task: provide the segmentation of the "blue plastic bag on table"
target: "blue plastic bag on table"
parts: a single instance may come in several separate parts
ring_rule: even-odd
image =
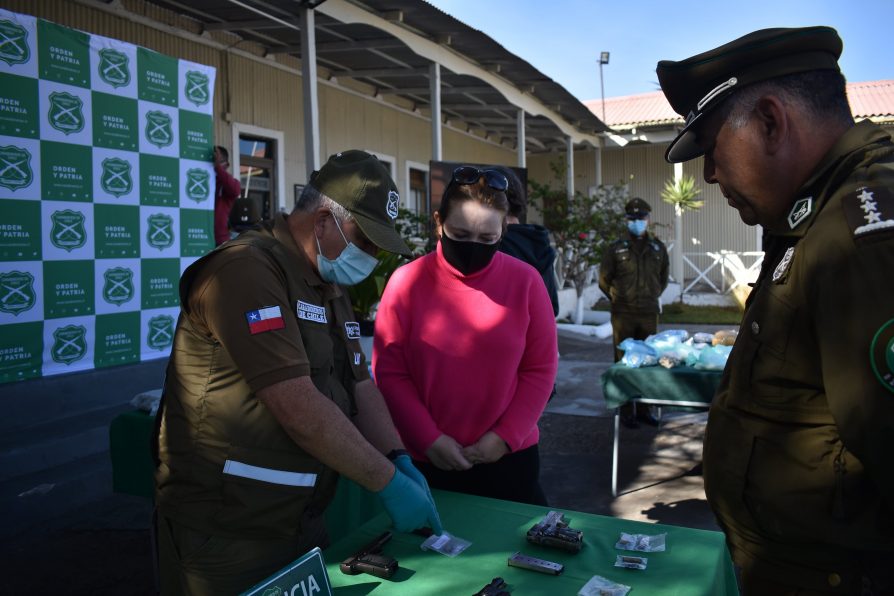
[[[618,347],[625,353],[621,359],[621,363],[628,367],[635,368],[658,365],[658,354],[656,350],[641,340],[635,340],[631,338],[627,338],[621,342]]]

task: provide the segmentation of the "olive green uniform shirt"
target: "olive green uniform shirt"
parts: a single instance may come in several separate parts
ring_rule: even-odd
[[[647,233],[641,238],[629,237],[615,241],[605,253],[599,271],[599,289],[611,300],[611,313],[657,314],[659,310],[659,298],[668,284],[669,270],[667,250],[661,241]]]
[[[853,127],[837,142],[797,194],[783,233],[774,234],[767,249],[761,273],[751,294],[739,334],[709,416],[704,448],[704,478],[707,497],[725,531],[735,561],[767,577],[813,589],[852,593],[866,577],[888,582],[894,566],[894,245],[894,147],[888,134],[866,121]]]
[[[334,494],[337,474],[299,448],[255,395],[261,389],[292,378],[309,376],[317,389],[350,416],[354,411],[354,384],[369,379],[366,361],[359,344],[359,325],[354,321],[350,300],[339,286],[322,281],[301,249],[294,242],[284,216],[278,214],[272,226],[247,233],[213,251],[188,268],[181,281],[181,311],[166,379],[159,442],[160,464],[156,474],[156,495],[160,513],[190,528],[210,534],[238,538],[270,538],[300,535],[303,515],[320,516]]]

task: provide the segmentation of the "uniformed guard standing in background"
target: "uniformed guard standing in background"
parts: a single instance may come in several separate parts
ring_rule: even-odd
[[[617,347],[625,338],[644,339],[657,332],[660,296],[668,284],[669,262],[667,251],[663,243],[648,232],[648,225],[650,221],[651,206],[642,198],[632,198],[625,206],[628,235],[614,242],[606,251],[599,270],[599,288],[609,298],[611,305],[611,320],[616,363],[622,358],[622,351]],[[657,422],[649,407],[642,407],[636,414],[634,404],[628,403],[621,407],[621,422],[629,428],[637,428],[639,419],[655,426]]]
[[[162,594],[234,594],[242,592],[314,547],[328,544],[323,514],[334,494],[339,473],[378,494],[399,532],[430,525],[437,534],[443,532],[427,483],[406,454],[381,395],[370,378],[351,304],[342,286],[358,283],[375,268],[377,249],[407,254],[407,246],[394,229],[400,200],[393,181],[377,158],[360,150],[334,154],[308,184],[291,214],[278,214],[258,231],[248,231],[197,261],[184,272],[180,286],[182,311],[178,322],[160,410],[159,465],[156,474],[157,532]]]
[[[678,62],[660,61],[657,70],[662,89],[675,111],[686,117],[686,125],[667,150],[668,162],[681,162],[704,155],[704,180],[716,184],[747,225],[761,224],[769,234],[762,270],[747,302],[743,322],[709,415],[703,455],[705,491],[727,539],[746,596],[841,594],[894,595],[894,182],[894,144],[888,134],[869,121],[854,124],[837,62],[843,45],[835,30],[827,27],[760,30],[704,53]]]

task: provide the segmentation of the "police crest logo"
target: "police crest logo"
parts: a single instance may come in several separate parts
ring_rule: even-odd
[[[50,106],[48,114],[49,124],[54,128],[67,135],[79,132],[83,130],[85,125],[85,119],[83,113],[83,101],[78,97],[66,92],[54,92],[49,94]]]
[[[85,217],[83,213],[71,210],[65,210],[63,211],[56,211],[51,215],[52,227],[50,234],[50,240],[53,245],[69,252],[75,249],[82,247],[86,243],[87,237],[87,233],[84,225]]]
[[[148,226],[147,235],[147,243],[151,246],[160,250],[167,248],[173,245],[174,241],[173,218],[170,216],[162,214],[152,214],[147,219]]]
[[[388,198],[386,206],[386,212],[388,216],[392,219],[396,219],[398,217],[399,197],[398,192],[391,190],[393,191],[389,191]]]
[[[776,267],[772,275],[772,279],[773,283],[783,281],[790,266],[795,251],[795,247],[789,247]]]
[[[133,190],[132,169],[131,163],[126,160],[118,158],[107,158],[102,161],[102,171],[100,179],[101,186],[103,190],[117,198],[129,193]]]
[[[86,333],[86,328],[82,325],[69,325],[55,330],[53,333],[54,343],[50,351],[52,359],[56,362],[68,365],[84,357],[87,352]]]
[[[201,72],[195,71],[187,71],[185,75],[185,80],[186,84],[185,95],[188,100],[196,105],[197,107],[208,103],[210,96],[209,87],[209,80],[208,76]]]
[[[877,378],[885,388],[894,393],[894,319],[891,319],[880,328],[873,339],[870,350],[870,354],[872,369]]]
[[[0,147],[0,186],[1,186],[13,191],[27,187],[33,182],[33,172],[30,165],[31,153],[26,149],[11,145]]]
[[[163,112],[154,110],[146,113],[146,124],[145,133],[147,141],[159,148],[163,148],[172,144],[174,139],[172,127],[172,120],[170,116]]]
[[[355,340],[360,339],[361,335],[359,322],[345,322],[345,330],[347,339],[351,340]]]
[[[21,26],[9,20],[0,20],[0,59],[10,65],[21,64],[27,62],[30,58],[31,53],[27,38],[29,33]]]
[[[186,194],[188,198],[197,202],[201,202],[208,199],[210,192],[210,173],[206,170],[196,168],[192,168],[186,171]]]
[[[806,197],[795,202],[787,218],[788,224],[791,230],[796,227],[806,219],[807,219],[812,210],[813,198],[811,197]]]
[[[33,274],[26,272],[14,271],[6,273],[0,273],[0,312],[10,313],[16,316],[20,313],[30,309],[36,304],[36,296],[33,285],[34,281]]]
[[[131,75],[129,67],[129,57],[124,53],[113,49],[106,48],[99,50],[100,61],[98,65],[98,74],[103,81],[114,87],[122,87],[128,85],[131,80]]]
[[[134,297],[133,272],[130,268],[116,267],[107,270],[103,273],[104,283],[102,294],[104,300],[109,303],[118,306],[129,301]]]
[[[173,343],[174,325],[174,318],[168,315],[159,315],[149,319],[148,324],[147,344],[151,349],[162,350],[170,347]]]

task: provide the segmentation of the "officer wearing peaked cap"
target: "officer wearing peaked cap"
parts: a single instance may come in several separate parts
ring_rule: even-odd
[[[233,594],[242,592],[313,548],[329,544],[323,515],[334,494],[339,473],[378,494],[399,532],[430,525],[439,535],[443,531],[427,482],[412,463],[393,424],[380,392],[370,379],[351,305],[343,286],[360,282],[375,268],[377,249],[406,253],[409,249],[395,229],[399,198],[393,181],[376,157],[361,151],[346,151],[331,157],[305,188],[291,214],[282,214],[212,251],[185,271],[180,284],[181,308],[160,409],[156,479],[157,527],[162,594]]]
[[[666,98],[687,123],[666,151],[667,161],[678,162],[704,156],[704,180],[716,184],[747,225],[761,224],[769,235],[762,269],[746,305],[744,319],[709,416],[703,455],[706,496],[725,532],[746,595],[805,594],[894,594],[894,441],[894,250],[894,144],[888,134],[868,121],[853,123],[837,61],[843,45],[835,30],[827,27],[760,30],[684,61],[659,61],[657,72]]]
[[[604,254],[599,271],[599,288],[610,300],[615,361],[621,360],[622,353],[618,346],[625,339],[630,338],[642,340],[657,332],[660,296],[668,284],[669,274],[669,263],[667,251],[663,243],[648,232],[651,207],[643,198],[636,197],[628,201],[625,207],[628,233],[613,243]],[[640,420],[652,425],[657,425],[658,421],[647,405],[635,410],[633,404],[628,403],[621,407],[621,422],[629,428],[637,428]]]

